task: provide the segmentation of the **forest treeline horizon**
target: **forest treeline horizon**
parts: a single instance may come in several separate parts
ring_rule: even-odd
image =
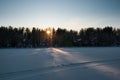
[[[28,48],[45,47],[74,47],[74,46],[78,47],[82,47],[101,46],[120,46],[120,29],[118,28],[114,28],[110,26],[107,26],[103,28],[92,28],[94,27],[83,28],[78,31],[73,30],[69,30],[60,28],[54,29],[55,28],[41,29],[33,27],[31,30],[28,28],[23,27],[15,28],[11,26],[5,27],[6,26],[1,26],[0,29],[0,48]],[[50,29],[51,31],[51,33],[49,34],[46,33],[46,29],[47,30]]]

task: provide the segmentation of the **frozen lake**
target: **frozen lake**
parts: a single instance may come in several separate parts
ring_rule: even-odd
[[[118,47],[95,47],[89,48],[90,47],[86,48],[39,48],[21,49],[0,49],[0,80],[120,80],[120,48]]]

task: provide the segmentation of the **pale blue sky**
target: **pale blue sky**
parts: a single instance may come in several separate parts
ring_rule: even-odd
[[[101,27],[108,26],[119,27],[120,29],[120,0],[0,0],[0,25],[7,26],[12,25],[10,26],[19,27],[38,27],[40,28],[53,27],[57,28],[58,27],[70,29],[76,30],[87,27]]]

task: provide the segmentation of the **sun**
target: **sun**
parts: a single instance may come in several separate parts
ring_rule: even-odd
[[[49,35],[51,32],[52,31],[48,30],[45,32]]]

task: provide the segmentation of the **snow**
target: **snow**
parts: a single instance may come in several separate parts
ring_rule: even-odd
[[[0,80],[120,80],[120,48],[118,47],[95,47],[89,48],[91,47],[76,48],[72,47],[74,48],[37,48],[19,49],[0,49]]]

